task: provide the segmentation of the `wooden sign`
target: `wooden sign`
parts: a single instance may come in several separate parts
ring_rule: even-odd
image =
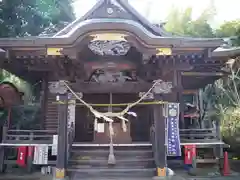
[[[105,123],[98,123],[97,126],[97,132],[100,133],[104,133],[105,131]]]
[[[53,141],[52,152],[52,156],[57,156],[57,152],[58,140],[58,135],[53,135]]]
[[[100,33],[102,34],[97,34],[91,35],[89,36],[93,37],[93,40],[91,41],[126,41],[125,37],[128,35],[117,33]]]
[[[48,146],[35,146],[34,153],[34,157],[33,164],[44,165],[48,164]]]

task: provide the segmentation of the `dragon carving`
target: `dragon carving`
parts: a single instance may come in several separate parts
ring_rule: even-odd
[[[133,80],[132,77],[125,75],[124,76],[124,72],[105,71],[103,70],[99,70],[95,71],[92,75],[90,79],[90,81],[94,82],[103,83],[124,83],[124,82]]]

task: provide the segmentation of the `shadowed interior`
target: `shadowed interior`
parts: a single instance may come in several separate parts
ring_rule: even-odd
[[[151,125],[152,121],[152,110],[151,106],[136,106],[130,110],[136,113],[138,117],[128,116],[130,123],[130,128],[126,130],[130,131],[130,135],[133,142],[139,141],[149,141],[149,133],[150,135],[149,129]],[[80,106],[76,106],[76,123],[75,142],[90,142],[94,141],[94,117],[90,111],[86,107]],[[110,99],[110,94],[84,94],[84,99],[89,103],[102,104],[108,104]],[[128,103],[136,101],[138,99],[137,94],[113,94],[112,98],[113,104],[124,103]],[[106,107],[97,107],[95,108],[101,112],[107,112],[108,108]],[[125,107],[113,107],[113,111],[117,112],[121,111]],[[119,137],[123,131],[119,131]],[[117,123],[121,123],[120,119]],[[104,122],[99,120],[98,122]],[[102,138],[108,138],[107,136]]]

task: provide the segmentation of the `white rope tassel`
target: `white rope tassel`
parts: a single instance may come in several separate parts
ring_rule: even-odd
[[[94,123],[94,130],[97,131],[98,131],[98,122],[96,117],[95,116]]]
[[[122,120],[122,126],[123,132],[127,132],[127,128],[126,121],[124,120]]]
[[[125,118],[121,116],[117,116],[117,118],[121,119],[121,125],[123,132],[127,132],[127,127],[126,122],[128,122],[128,119]]]
[[[109,122],[109,129],[110,143],[109,151],[108,164],[111,165],[115,165],[116,163],[115,155],[114,155],[113,140],[113,136],[114,134],[113,129],[112,122]]]
[[[114,134],[114,132],[112,122],[109,122],[109,131],[110,139]]]

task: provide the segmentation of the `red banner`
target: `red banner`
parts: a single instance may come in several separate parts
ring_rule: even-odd
[[[196,157],[196,145],[185,145],[184,148],[185,154],[184,152],[185,156],[184,163],[187,164],[192,164],[193,160],[193,157]]]
[[[27,151],[27,147],[25,146],[20,146],[22,147],[18,147],[18,151],[17,164],[20,166],[25,167],[26,165],[26,161]]]

